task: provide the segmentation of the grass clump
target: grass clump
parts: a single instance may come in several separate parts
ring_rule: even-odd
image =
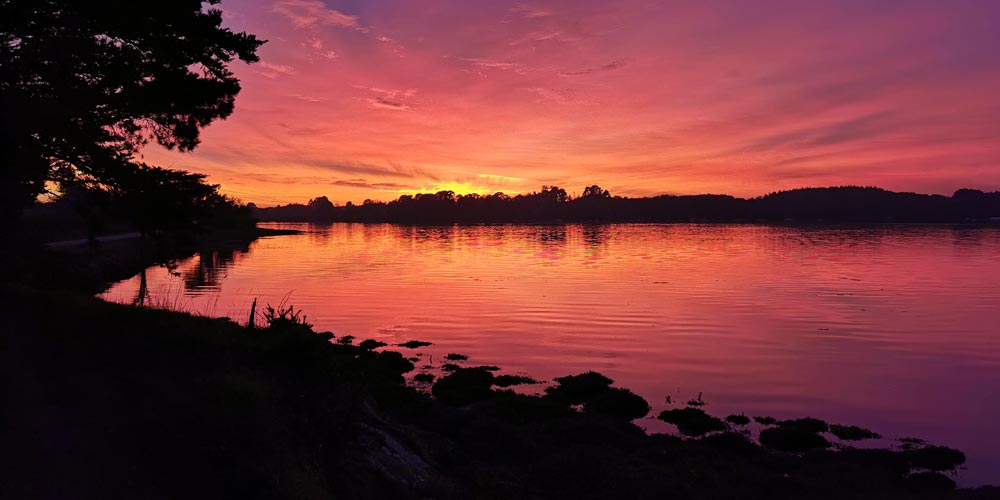
[[[469,359],[470,358],[466,355],[455,353],[450,353],[445,356],[446,361],[447,360],[452,361],[464,361]]]
[[[300,310],[295,310],[293,305],[290,304],[286,306],[280,305],[275,307],[268,304],[265,308],[263,315],[265,321],[269,328],[279,329],[298,328],[310,330],[313,326],[307,322],[307,316]]]

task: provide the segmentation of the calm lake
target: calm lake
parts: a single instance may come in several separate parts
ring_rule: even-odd
[[[440,364],[445,353],[469,354],[469,365],[489,364],[542,379],[596,369],[650,400],[655,414],[666,407],[668,394],[676,405],[702,394],[706,410],[721,417],[733,412],[780,417],[814,416],[831,422],[867,426],[892,438],[915,436],[965,451],[970,461],[957,480],[968,485],[1000,481],[1000,227],[883,226],[866,228],[815,228],[736,225],[540,225],[437,226],[269,224],[306,231],[300,235],[264,238],[239,251],[193,256],[172,269],[158,267],[147,270],[148,304],[246,321],[254,296],[263,304],[288,303],[302,309],[318,330],[397,343],[415,339],[433,342],[416,365]],[[140,288],[139,276],[114,285],[103,298],[132,304]],[[656,431],[670,430],[667,425],[648,418],[640,423]]]

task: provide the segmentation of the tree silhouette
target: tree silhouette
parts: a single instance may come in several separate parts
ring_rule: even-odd
[[[211,185],[204,182],[205,175],[138,164],[125,175],[119,176],[113,193],[125,206],[130,218],[142,234],[151,234],[157,231],[179,231],[203,225],[215,215],[216,210],[231,205],[231,201],[218,192],[218,185]]]
[[[200,128],[231,114],[240,85],[228,66],[235,59],[256,63],[256,49],[264,42],[247,33],[235,33],[221,26],[222,18],[220,10],[203,6],[217,5],[219,0],[182,0],[139,2],[131,0],[0,0],[0,189],[0,217],[31,202],[44,190],[46,181],[70,182],[83,180],[115,186],[136,166],[131,160],[141,146],[153,140],[166,147],[189,151],[198,144]]]
[[[326,210],[332,210],[334,206],[332,202],[325,196],[320,196],[309,200],[308,205],[312,209],[321,211]]]
[[[586,198],[587,197],[605,197],[603,198],[611,197],[609,191],[603,189],[597,185],[593,185],[584,189],[582,196]]]

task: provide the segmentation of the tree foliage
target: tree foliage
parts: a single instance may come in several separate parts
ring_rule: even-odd
[[[44,191],[46,181],[72,182],[84,181],[120,187],[137,165],[132,160],[142,146],[153,140],[166,147],[189,151],[199,143],[199,130],[215,120],[231,115],[240,84],[228,66],[237,59],[250,63],[257,61],[256,50],[264,42],[249,34],[223,28],[221,11],[214,7],[220,0],[181,0],[142,2],[127,0],[0,0],[0,154],[0,197],[5,211],[22,207]]]

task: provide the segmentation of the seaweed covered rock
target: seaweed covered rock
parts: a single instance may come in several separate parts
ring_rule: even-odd
[[[685,408],[666,410],[660,413],[657,418],[668,423],[674,424],[682,434],[689,436],[701,436],[710,432],[725,430],[726,426],[722,420],[708,414],[704,411],[698,408],[690,407]]]
[[[725,420],[727,422],[734,425],[743,426],[750,424],[750,418],[744,415],[737,415],[733,414],[726,417]]]
[[[432,395],[442,402],[453,406],[463,406],[489,397],[493,394],[492,387],[494,380],[493,374],[485,369],[458,369],[437,381],[432,389]]]
[[[920,472],[909,475],[907,479],[908,486],[912,489],[921,492],[930,492],[935,491],[942,492],[951,490],[956,487],[955,481],[940,472]]]
[[[830,432],[840,440],[851,441],[873,439],[877,439],[881,438],[881,435],[865,428],[854,426],[832,424],[830,427]]]
[[[822,420],[810,417],[803,418],[778,421],[777,425],[782,428],[795,430],[810,433],[817,433],[826,432],[829,428],[828,424]]]
[[[373,350],[388,345],[384,342],[372,339],[367,339],[359,343],[359,347],[366,350]]]
[[[581,404],[609,391],[613,380],[599,373],[591,371],[580,374],[555,378],[557,385],[546,389],[546,393],[553,398],[564,400],[572,404]]]
[[[495,377],[494,382],[495,386],[503,388],[526,384],[537,384],[538,382],[534,379],[528,376],[503,374]]]
[[[477,404],[476,409],[483,414],[495,417],[509,423],[520,424],[545,421],[569,417],[579,415],[562,402],[549,398],[518,394],[510,390],[494,391],[494,396]]]
[[[822,436],[815,432],[811,432],[805,428],[793,426],[779,426],[767,428],[761,431],[759,438],[761,444],[766,447],[780,451],[799,453],[815,449],[824,449],[829,447],[830,443]]]
[[[619,419],[634,420],[646,416],[651,408],[645,399],[629,390],[621,388],[611,388],[588,401],[584,405],[584,411],[591,412]]]
[[[717,449],[723,451],[746,457],[750,456],[761,451],[759,446],[742,434],[735,432],[728,431],[726,432],[721,432],[702,437],[699,442]]]
[[[913,468],[924,469],[931,471],[950,471],[965,463],[966,459],[965,454],[958,450],[942,446],[927,446],[925,447],[915,448],[903,451],[904,455]]]
[[[408,360],[400,353],[393,351],[375,352],[378,361],[376,366],[382,370],[401,376],[415,369],[415,365]]]
[[[432,345],[432,343],[430,342],[415,340],[411,340],[403,343],[397,344],[400,347],[411,349],[416,349],[418,348]]]

